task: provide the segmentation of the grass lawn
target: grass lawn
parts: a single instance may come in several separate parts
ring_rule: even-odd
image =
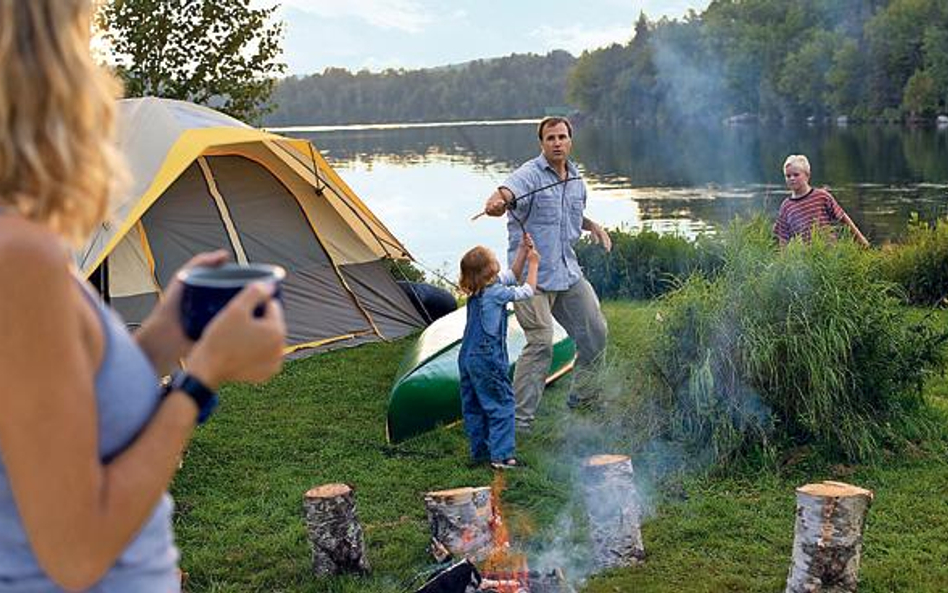
[[[414,591],[411,578],[432,565],[425,551],[429,536],[422,497],[426,491],[491,483],[489,469],[467,467],[466,442],[461,427],[438,430],[393,448],[385,444],[384,421],[388,390],[408,340],[393,343],[369,345],[288,363],[284,371],[265,387],[226,386],[218,413],[195,437],[172,488],[178,507],[175,526],[189,591],[294,591],[379,592]],[[827,465],[807,451],[797,451],[765,469],[736,469],[725,475],[685,476],[649,490],[653,513],[642,529],[648,558],[644,566],[601,574],[586,581],[584,592],[782,591],[789,565],[794,519],[794,488],[808,482],[837,478],[873,490],[876,495],[866,526],[860,592],[948,592],[948,461],[941,446],[891,456],[867,466]],[[571,570],[585,554],[578,510],[568,483],[575,456],[596,442],[622,442],[613,435],[598,435],[590,418],[574,418],[564,405],[565,381],[547,390],[537,431],[517,444],[530,469],[508,476],[503,505],[515,535],[535,552]],[[358,510],[366,532],[371,575],[317,580],[311,576],[309,546],[302,521],[302,495],[310,486],[341,481],[355,486]],[[651,312],[644,305],[626,303],[606,303],[612,351],[636,353],[648,345],[640,321]],[[929,394],[942,410],[948,413],[948,382],[943,378],[930,385]],[[589,433],[580,441],[571,436],[578,425]]]

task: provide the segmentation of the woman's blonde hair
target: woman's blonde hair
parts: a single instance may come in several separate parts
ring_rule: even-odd
[[[487,247],[477,246],[468,251],[462,258],[460,264],[459,288],[467,295],[474,295],[491,283],[500,272],[499,265],[495,256]]]
[[[123,169],[113,142],[114,103],[120,92],[120,85],[92,59],[90,52],[91,17],[93,5],[91,0],[0,0],[0,205],[10,206],[23,216],[46,225],[75,244],[81,243],[106,214],[110,192],[116,180],[123,178]]]

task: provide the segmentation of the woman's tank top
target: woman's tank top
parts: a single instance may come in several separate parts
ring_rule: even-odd
[[[153,367],[116,314],[102,304],[84,282],[80,282],[82,291],[96,311],[103,331],[105,345],[102,363],[95,376],[95,387],[99,439],[98,450],[101,460],[107,461],[123,451],[148,422],[159,402],[158,378]],[[176,592],[181,589],[177,570],[178,552],[174,545],[171,528],[172,501],[166,492],[145,524],[103,579],[89,590],[96,593],[141,592]],[[0,593],[57,593],[61,590],[46,577],[36,560],[19,517],[5,469],[0,460]],[[50,370],[55,368],[55,360],[49,360]]]

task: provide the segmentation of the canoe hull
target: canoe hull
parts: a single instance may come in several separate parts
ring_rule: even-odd
[[[443,425],[458,421],[461,417],[458,358],[466,317],[466,309],[462,308],[436,321],[423,332],[403,359],[390,394],[386,428],[388,442],[396,443]],[[553,357],[547,379],[548,383],[571,370],[575,355],[575,346],[561,326],[555,323]],[[511,362],[511,377],[517,360],[526,342],[525,335],[512,314],[509,319],[507,340],[508,352]]]

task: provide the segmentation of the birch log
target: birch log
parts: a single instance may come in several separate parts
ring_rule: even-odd
[[[630,457],[621,455],[596,455],[586,459],[582,467],[582,479],[595,565],[600,569],[637,564],[646,558],[640,530],[641,510],[639,498],[633,480],[633,470]]]
[[[363,530],[357,516],[353,488],[344,484],[327,484],[310,489],[304,496],[304,508],[306,527],[312,550],[313,571],[318,576],[353,572],[364,573],[370,569],[365,553]]]
[[[492,516],[491,492],[489,487],[463,487],[449,490],[430,492],[425,495],[425,504],[433,541],[432,552],[441,548],[446,549],[454,558],[467,558],[477,563],[486,558],[492,546],[491,520]]]
[[[785,593],[856,593],[865,517],[873,497],[872,491],[839,482],[825,481],[803,486],[796,490],[797,501],[795,531],[791,565]]]

